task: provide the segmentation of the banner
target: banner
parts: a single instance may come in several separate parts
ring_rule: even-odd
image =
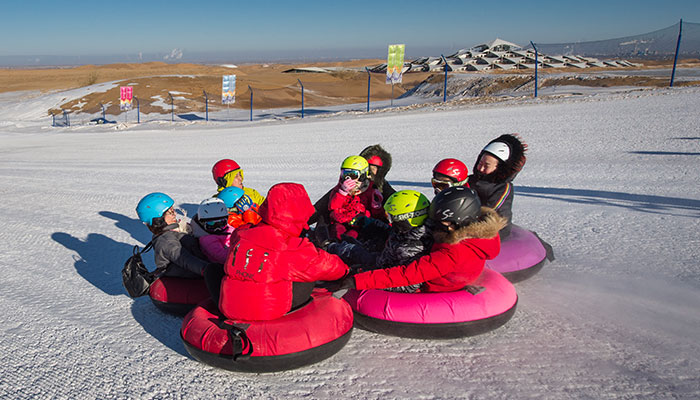
[[[405,44],[397,44],[395,45],[389,45],[388,49],[387,68],[386,84],[393,84],[402,82],[402,77],[404,61]]]
[[[235,103],[236,76],[237,75],[224,75],[222,82],[222,104],[230,104]]]
[[[129,86],[121,86],[120,89],[120,109],[124,111],[128,111],[132,108],[133,92],[133,87]]]

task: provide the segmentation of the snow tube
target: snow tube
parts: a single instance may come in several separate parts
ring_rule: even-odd
[[[152,283],[149,289],[149,295],[155,306],[165,312],[177,315],[184,315],[201,302],[209,298],[210,296],[203,279],[189,279],[173,277],[161,277]]]
[[[539,271],[547,260],[552,261],[554,258],[552,247],[548,244],[539,238],[537,234],[513,224],[510,236],[501,242],[501,250],[498,256],[492,260],[487,260],[485,266],[490,269],[500,273],[513,283],[527,279]]]
[[[499,273],[485,268],[482,274],[475,283],[462,290],[451,292],[427,293],[399,293],[380,290],[349,290],[343,297],[350,305],[354,312],[357,326],[373,332],[403,337],[427,339],[445,339],[476,335],[492,330],[506,323],[514,314],[518,298],[514,286]]]
[[[196,359],[207,364],[232,371],[251,372],[269,372],[293,369],[318,362],[331,356],[343,348],[350,338],[353,326],[353,313],[347,303],[334,297],[327,291],[315,290],[309,303],[275,320],[265,321],[235,321],[226,319],[211,300],[202,303],[185,316],[181,331],[181,337],[188,352]]]

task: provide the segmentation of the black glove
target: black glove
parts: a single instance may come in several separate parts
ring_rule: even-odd
[[[333,281],[329,281],[320,286],[331,292],[336,292],[345,289],[355,289],[356,286],[354,277],[352,275],[348,275],[343,278]]]

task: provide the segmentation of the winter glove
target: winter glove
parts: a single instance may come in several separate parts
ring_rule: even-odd
[[[357,181],[354,180],[348,177],[346,177],[339,189],[339,193],[345,196],[349,195],[357,186]]]
[[[382,207],[383,197],[381,193],[376,188],[372,196],[371,207],[374,209],[378,209]]]
[[[325,289],[331,292],[336,292],[345,289],[355,289],[356,286],[354,277],[352,275],[348,275],[345,277],[335,281],[331,281],[324,285]]]
[[[350,226],[355,227],[361,229],[365,227],[369,222],[369,218],[364,215],[360,214],[357,215],[357,216],[352,219],[349,223]]]
[[[242,214],[243,213],[251,208],[254,204],[251,198],[247,195],[243,195],[235,204],[235,205],[239,210]]]

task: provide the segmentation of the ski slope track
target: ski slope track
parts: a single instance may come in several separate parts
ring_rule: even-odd
[[[537,399],[696,399],[700,397],[700,93],[699,87],[634,91],[587,97],[521,101],[479,106],[437,106],[416,110],[368,114],[348,113],[327,117],[230,124],[149,124],[116,129],[109,127],[49,128],[29,123],[0,125],[0,266],[3,287],[0,291],[0,399],[324,398],[398,399],[402,398]],[[336,182],[340,160],[378,142],[393,154],[393,168],[386,177],[396,189],[416,189],[433,198],[430,182],[432,165],[444,157],[459,157],[471,168],[481,148],[496,135],[518,132],[530,146],[527,164],[515,181],[514,222],[536,232],[554,248],[557,259],[528,280],[515,284],[520,298],[516,314],[506,325],[489,333],[463,339],[432,341],[388,337],[356,329],[348,345],[332,358],[298,370],[259,375],[230,372],[209,367],[190,358],[179,338],[181,319],[161,313],[147,298],[129,299],[121,286],[120,271],[134,244],[146,244],[151,235],[137,219],[134,206],[143,195],[155,191],[167,192],[191,216],[199,202],[216,191],[209,169],[219,158],[232,157],[245,169],[245,183],[263,193],[280,181],[301,182],[315,201]],[[21,112],[39,116],[46,106],[30,98]],[[11,105],[0,97],[0,115]],[[152,270],[151,253],[144,258]]]

